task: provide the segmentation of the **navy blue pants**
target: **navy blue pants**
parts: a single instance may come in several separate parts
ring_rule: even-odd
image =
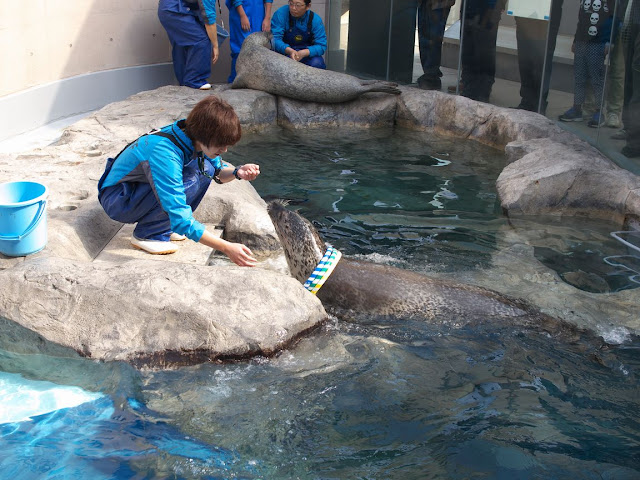
[[[326,65],[322,56],[309,56],[304,58],[299,62],[312,67],[322,69],[326,69]]]
[[[162,208],[150,184],[138,182],[123,182],[100,190],[98,198],[107,215],[114,220],[124,223],[137,223],[133,233],[137,238],[168,241],[172,232],[169,216]],[[183,182],[187,203],[193,211],[197,208],[209,187],[211,180],[200,173],[196,159],[192,159],[183,169]],[[205,162],[205,169],[209,175],[213,175],[214,169],[209,162]],[[103,178],[105,178],[110,170],[113,160],[109,159]]]
[[[431,8],[430,2],[423,0],[418,9],[418,34],[420,57],[424,74],[428,79],[433,80],[441,77],[442,73],[440,69],[441,63],[442,45],[446,21],[450,12],[450,7],[435,9]]]
[[[200,18],[198,10],[180,12],[169,9],[169,4],[175,3],[168,0],[161,0],[158,10],[158,18],[166,31],[172,47],[172,57],[175,76],[179,84],[193,88],[198,88],[207,83],[211,73],[212,46],[203,23]],[[168,3],[165,9],[164,3]]]

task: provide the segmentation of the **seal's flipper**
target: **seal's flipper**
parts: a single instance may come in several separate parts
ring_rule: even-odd
[[[369,84],[363,85],[363,92],[378,92],[392,94],[401,94],[401,91],[397,88],[397,84],[395,84],[388,82],[377,82]]]

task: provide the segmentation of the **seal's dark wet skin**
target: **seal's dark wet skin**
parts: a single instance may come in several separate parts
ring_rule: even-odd
[[[339,316],[379,318],[384,319],[420,319],[431,323],[457,327],[490,323],[530,327],[569,338],[576,336],[580,331],[570,324],[550,317],[523,302],[484,288],[432,278],[409,271],[389,266],[349,259],[343,257],[316,295],[330,311]],[[268,211],[282,245],[292,275],[303,284],[307,280],[324,254],[326,247],[313,225],[306,219],[294,211],[287,209],[283,202],[273,201],[268,204]]]

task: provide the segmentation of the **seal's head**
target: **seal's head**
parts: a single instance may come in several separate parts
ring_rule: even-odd
[[[265,47],[272,50],[272,42],[273,36],[271,32],[255,32],[246,37],[242,43],[242,47],[246,47],[257,46]]]
[[[268,212],[282,245],[291,275],[302,283],[306,281],[324,255],[326,247],[314,226],[306,219],[297,213],[287,209],[283,201],[273,201],[268,204]]]

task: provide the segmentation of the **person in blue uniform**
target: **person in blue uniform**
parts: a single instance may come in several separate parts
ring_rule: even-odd
[[[172,55],[174,71],[177,80],[180,85],[200,89],[210,89],[211,85],[207,82],[211,72],[211,65],[217,62],[219,54],[216,21],[215,0],[160,0],[158,6],[158,16],[161,23],[167,32],[172,48]]]
[[[226,0],[225,3],[229,11],[229,26],[231,58],[231,72],[228,78],[228,83],[232,83],[236,76],[236,62],[244,39],[251,34],[257,32],[270,30],[270,22],[272,3],[273,0]]]
[[[291,0],[288,4],[280,8],[275,12],[271,21],[271,29],[273,36],[273,42],[274,50],[295,60],[316,68],[326,69],[326,65],[322,57],[327,47],[327,41],[325,29],[321,18],[310,10],[311,6],[311,0]]]
[[[256,261],[248,247],[216,237],[194,218],[193,213],[205,195],[212,179],[219,184],[235,180],[254,180],[260,173],[259,165],[249,164],[236,167],[223,162],[220,156],[230,146],[238,142],[241,136],[241,127],[236,113],[228,103],[214,96],[208,96],[196,104],[188,117],[142,136],[127,146],[114,158],[109,158],[104,172],[98,184],[98,199],[108,216],[119,222],[136,224],[131,241],[133,246],[152,254],[172,254],[178,249],[174,242],[188,238],[220,251],[240,266],[253,266]]]

